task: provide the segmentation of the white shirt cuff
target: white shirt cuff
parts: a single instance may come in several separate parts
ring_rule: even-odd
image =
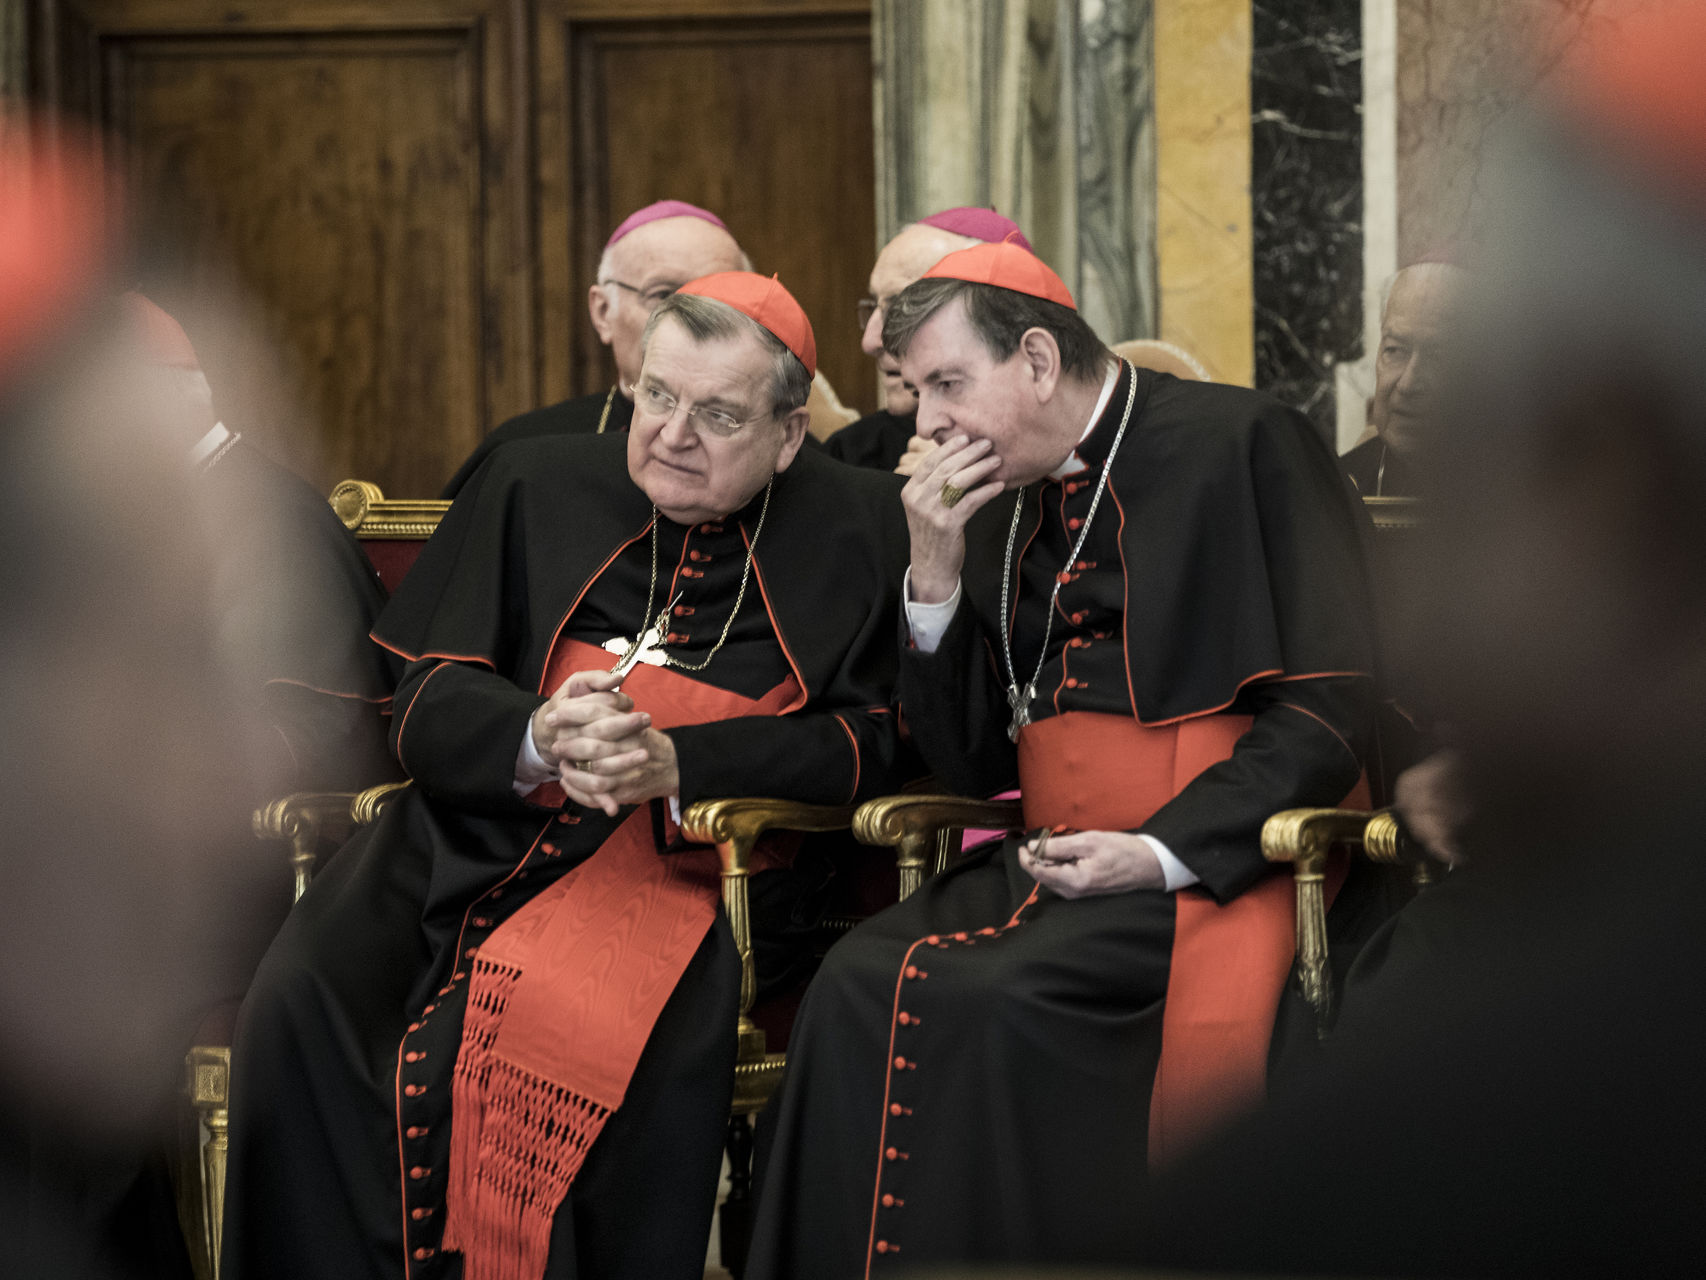
[[[1165,891],[1171,892],[1197,884],[1200,878],[1184,864],[1160,841],[1152,836],[1139,833],[1139,838],[1147,843],[1156,855],[1163,871]]]
[[[520,748],[517,754],[513,789],[518,796],[525,796],[540,785],[558,777],[556,768],[544,760],[532,742],[531,717],[524,731]]]
[[[903,581],[903,600],[910,635],[916,649],[927,655],[935,652],[953,619],[961,598],[961,586],[957,580],[954,592],[947,601],[934,604],[916,603],[911,598],[911,577],[909,566]]]

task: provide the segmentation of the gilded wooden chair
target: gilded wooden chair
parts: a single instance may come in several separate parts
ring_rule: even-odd
[[[180,1155],[177,1183],[180,1214],[197,1280],[218,1280],[226,1168],[229,1141],[230,1044],[236,1009],[227,1005],[205,1019],[185,1060],[185,1089],[195,1118],[192,1134]],[[285,844],[294,879],[293,902],[305,893],[321,853],[343,844],[374,800],[406,784],[390,783],[359,794],[304,792],[286,796],[255,811],[252,822],[257,839]]]
[[[1291,864],[1296,888],[1296,942],[1295,979],[1300,993],[1313,1012],[1318,1035],[1330,1029],[1338,1000],[1329,964],[1326,918],[1325,886],[1328,858],[1334,854],[1362,856],[1380,864],[1409,866],[1412,885],[1419,891],[1434,883],[1437,875],[1432,857],[1405,836],[1391,809],[1373,811],[1325,808],[1301,808],[1278,812],[1265,822],[1261,835],[1262,854],[1270,862]]]
[[[771,831],[818,833],[847,829],[856,813],[853,806],[824,806],[767,798],[737,798],[701,801],[688,806],[682,816],[682,832],[689,841],[714,846],[719,854],[723,902],[742,964],[735,1084],[726,1149],[730,1168],[729,1191],[718,1211],[722,1264],[737,1279],[742,1274],[750,1240],[752,1204],[752,1116],[763,1109],[775,1089],[785,1064],[785,1052],[770,1052],[765,1031],[752,1018],[757,987],[749,897],[753,850],[761,836]]]
[[[1016,830],[1024,827],[1020,801],[1009,799],[980,800],[944,794],[917,792],[877,798],[861,806],[852,819],[854,835],[863,844],[894,848],[900,876],[899,898],[904,899],[915,892],[925,877],[943,871],[958,854],[965,829]]]
[[[449,501],[434,499],[387,499],[376,484],[348,478],[335,486],[329,497],[330,506],[361,543],[386,589],[394,592],[450,506]]]

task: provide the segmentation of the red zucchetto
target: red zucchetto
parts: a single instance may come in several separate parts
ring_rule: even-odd
[[[0,114],[0,381],[28,362],[70,323],[78,308],[91,299],[117,248],[118,212],[110,206],[116,197],[95,142],[67,123],[51,128]]]
[[[682,286],[677,292],[721,301],[748,316],[771,333],[801,361],[809,376],[815,376],[817,356],[813,329],[803,309],[776,276],[766,277],[752,272],[734,271],[709,275]]]
[[[924,273],[923,278],[946,278],[991,285],[1044,299],[1076,311],[1076,304],[1060,277],[1037,257],[1013,241],[978,245],[949,254]]]

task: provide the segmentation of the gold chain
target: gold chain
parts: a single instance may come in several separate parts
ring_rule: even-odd
[[[604,434],[606,426],[618,385],[613,384],[609,391],[596,427],[595,434]]]
[[[662,654],[663,664],[690,671],[700,671],[705,669],[725,643],[743,602],[754,560],[756,546],[762,531],[774,482],[774,474],[766,487],[763,505],[749,545],[737,598],[717,642],[704,660],[697,663],[685,662],[666,653]],[[658,526],[659,514],[654,503],[651,535],[651,578],[643,619],[651,619],[658,573]]]

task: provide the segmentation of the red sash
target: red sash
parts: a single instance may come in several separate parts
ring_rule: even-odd
[[[610,1113],[618,1107],[657,1018],[715,918],[720,898],[719,861],[708,847],[660,857],[655,845],[648,805],[638,807],[589,859],[543,890],[490,936],[473,960],[469,997],[453,1079],[451,1161],[443,1248],[463,1252],[465,1280],[537,1280],[545,1271],[552,1218]],[[793,676],[757,701],[703,684],[666,668],[640,664],[622,686],[659,729],[745,715],[775,715],[799,692]],[[608,669],[614,660],[610,652],[570,639],[556,646],[543,687],[554,690],[575,671]]]
[[[1274,1020],[1295,950],[1295,893],[1290,876],[1271,875],[1224,906],[1201,888],[1175,892],[1176,918],[1160,1060],[1150,1101],[1149,1160],[1152,1167],[1169,1161],[1222,1121],[1262,1099]],[[1206,768],[1228,758],[1252,722],[1249,716],[1215,714],[1149,728],[1121,716],[1074,712],[1027,725],[1018,741],[1025,824],[1089,830],[1135,830]],[[1325,888],[1329,904],[1344,876],[1343,860],[1331,862]]]

